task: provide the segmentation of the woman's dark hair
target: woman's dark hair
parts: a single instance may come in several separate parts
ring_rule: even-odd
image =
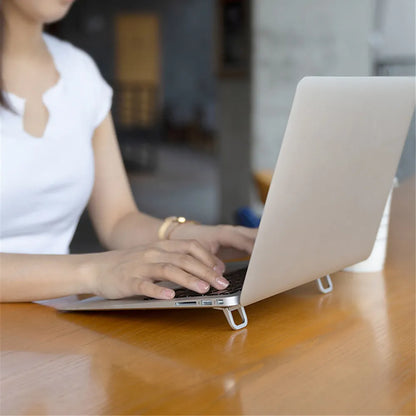
[[[4,92],[3,71],[3,64],[2,66],[3,57],[5,29],[5,20],[1,2],[0,0],[0,107],[2,107],[11,110],[11,108],[9,104],[6,99]]]

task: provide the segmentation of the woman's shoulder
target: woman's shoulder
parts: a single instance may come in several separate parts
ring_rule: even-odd
[[[78,108],[82,108],[85,113],[91,116],[92,123],[94,128],[100,123],[111,108],[112,90],[102,76],[97,66],[92,58],[87,53],[68,42],[59,39],[48,34],[44,34],[44,39],[53,58],[56,66],[61,75],[62,83],[66,88],[60,89],[76,99],[78,104]]]
[[[62,40],[44,32],[43,37],[57,65],[61,67],[61,70],[66,68],[71,70],[78,69],[85,73],[85,71],[89,71],[95,74],[97,70],[96,64],[90,55],[86,52],[67,41]]]

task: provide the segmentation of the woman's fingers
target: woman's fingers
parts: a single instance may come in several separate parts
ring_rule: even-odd
[[[189,254],[199,261],[215,271],[217,273],[222,275],[225,270],[225,266],[223,262],[216,256],[203,247],[198,241],[194,240],[169,240],[159,243],[159,247],[166,251],[180,253],[184,253]]]
[[[259,228],[251,228],[240,226],[236,226],[235,229],[247,237],[253,240],[257,237],[258,229]]]
[[[138,285],[139,293],[149,293],[150,290],[156,291],[156,289],[147,283],[143,282],[151,282],[154,280],[170,281],[184,287],[201,294],[206,293],[210,287],[209,283],[198,278],[179,267],[177,267],[170,263],[159,263],[155,264],[149,265],[142,271],[142,280]]]
[[[166,253],[163,257],[166,262],[171,264],[197,277],[217,289],[221,290],[226,288],[230,283],[222,276],[222,273],[219,273],[212,268],[205,265],[198,260],[190,254],[182,254],[178,255],[175,253]]]
[[[124,251],[116,251],[105,254],[105,261],[100,262],[99,272],[91,285],[95,287],[94,293],[110,298],[115,298],[141,294],[158,299],[171,299],[175,296],[173,290],[155,284],[155,280],[170,281],[201,294],[206,293],[211,285],[220,290],[226,288],[229,282],[222,276],[225,270],[225,264],[205,247],[229,247],[251,253],[257,230],[252,230],[241,227],[226,226],[206,227],[201,226],[199,231],[204,231],[200,237],[204,245],[195,240],[168,240],[158,242],[146,247],[141,247]]]
[[[253,249],[255,238],[256,233],[251,231],[249,233],[246,228],[242,231],[243,227],[236,227],[224,225],[225,226],[218,226],[218,236],[221,246],[231,247],[240,250],[242,250],[248,253],[251,253]]]
[[[142,295],[157,299],[161,299],[168,300],[174,298],[175,294],[174,290],[160,286],[154,283],[150,280],[141,280],[136,278],[132,278],[132,285],[134,288],[134,292],[142,294]]]
[[[229,283],[222,275],[225,268],[221,260],[209,252],[201,245],[197,242],[192,240],[176,241],[167,241],[158,243],[154,246],[145,250],[143,257],[139,256],[132,265],[135,268],[131,271],[134,276],[136,266],[142,270],[141,276],[145,279],[154,280],[168,280],[197,292],[202,293],[208,292],[210,285],[220,290],[227,287]],[[147,266],[143,269],[143,258]],[[140,287],[141,294],[144,288]]]

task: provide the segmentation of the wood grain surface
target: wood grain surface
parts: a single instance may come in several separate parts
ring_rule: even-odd
[[[384,272],[359,274],[341,272],[333,275],[334,292],[321,296],[313,282],[247,307],[249,326],[238,332],[230,330],[221,312],[213,310],[169,311],[140,311],[77,313],[61,313],[45,305],[33,304],[2,304],[1,309],[1,414],[320,414],[415,414],[415,215],[413,178],[394,191],[387,263]]]

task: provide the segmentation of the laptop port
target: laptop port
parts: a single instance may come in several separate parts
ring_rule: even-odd
[[[177,301],[179,302],[175,302],[175,306],[182,306],[193,305],[197,305],[197,301]]]

